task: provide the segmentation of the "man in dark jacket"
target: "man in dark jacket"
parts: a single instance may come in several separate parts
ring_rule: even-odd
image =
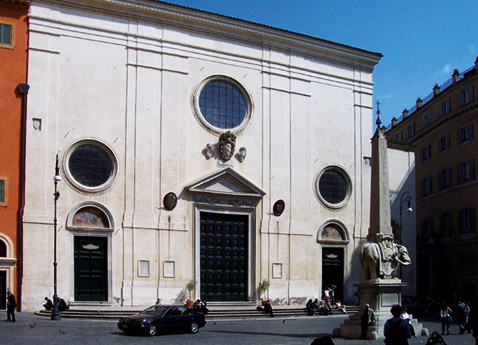
[[[401,306],[397,304],[392,306],[390,312],[392,313],[393,317],[387,320],[384,326],[384,334],[385,338],[384,340],[385,344],[390,345],[409,345],[408,340],[412,335],[410,330],[409,321],[401,318],[402,313],[403,311]]]
[[[361,332],[360,339],[366,339],[367,330],[368,326],[375,324],[375,314],[373,310],[370,306],[369,304],[366,304],[363,312],[360,318],[361,322]]]
[[[17,306],[16,302],[15,297],[9,290],[7,293],[7,322],[16,322],[15,315],[15,309]]]

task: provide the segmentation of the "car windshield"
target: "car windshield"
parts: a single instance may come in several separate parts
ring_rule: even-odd
[[[142,313],[139,314],[150,315],[161,315],[167,308],[168,307],[162,306],[152,306],[140,312]]]

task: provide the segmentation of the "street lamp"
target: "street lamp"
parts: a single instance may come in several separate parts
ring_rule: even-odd
[[[400,202],[400,207],[399,211],[400,221],[400,229],[399,244],[402,245],[402,207],[405,202],[409,203],[406,211],[410,213],[414,211],[413,210],[411,207],[411,201],[412,197],[410,192],[406,191],[401,195]]]
[[[54,191],[55,189],[54,196],[54,260],[53,264],[54,268],[54,285],[53,306],[53,310],[51,316],[51,320],[60,320],[59,307],[59,298],[57,292],[57,201],[60,197],[60,193],[57,189],[57,185],[60,180],[61,182],[61,177],[59,172],[58,153],[56,156],[56,160],[54,182]]]
[[[411,202],[412,196],[410,192],[406,191],[401,195],[400,202],[399,216],[400,218],[400,229],[399,244],[402,245],[402,233],[403,229],[402,224],[402,208],[404,203],[407,202],[408,208],[407,206],[406,212],[410,213],[414,211],[411,207]],[[400,279],[402,279],[402,268],[400,265]]]

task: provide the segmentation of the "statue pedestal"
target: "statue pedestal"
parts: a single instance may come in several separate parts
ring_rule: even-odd
[[[407,284],[401,282],[401,280],[396,278],[388,279],[382,279],[369,280],[365,280],[357,285],[360,291],[360,304],[362,308],[367,302],[376,313],[383,311],[389,312],[391,307],[395,304],[401,304],[401,296],[403,287],[407,286]]]
[[[383,279],[365,280],[358,284],[360,291],[360,310],[356,313],[352,315],[340,325],[339,329],[334,330],[334,335],[349,339],[359,339],[361,332],[361,324],[360,317],[364,309],[365,304],[369,304],[375,313],[376,321],[375,325],[371,325],[367,329],[366,339],[374,340],[383,338],[383,327],[386,321],[392,317],[390,310],[391,306],[395,304],[401,304],[401,296],[402,288],[408,284],[402,283],[400,279],[394,278],[390,279]],[[416,334],[420,336],[422,329],[422,325],[417,323],[416,320],[412,320]]]

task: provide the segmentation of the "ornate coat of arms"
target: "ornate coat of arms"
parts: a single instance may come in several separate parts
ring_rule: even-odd
[[[219,139],[219,152],[221,157],[224,161],[228,161],[229,160],[233,157],[235,148],[236,137],[231,131],[227,131],[227,132],[221,134],[220,138]]]

